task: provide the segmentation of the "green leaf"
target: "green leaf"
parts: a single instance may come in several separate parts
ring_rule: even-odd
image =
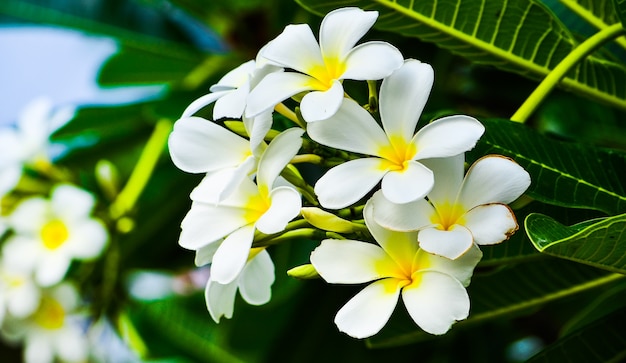
[[[549,362],[622,362],[626,355],[626,337],[623,332],[623,328],[626,323],[626,308],[622,308],[596,321],[565,337],[558,340],[527,361],[528,363]]]
[[[561,224],[549,217],[541,214],[530,214],[525,221],[526,230],[533,244],[540,252],[620,273],[626,273],[626,214],[619,215],[601,220],[590,220],[569,227]]]
[[[566,336],[587,325],[617,310],[621,309],[625,306],[626,298],[626,281],[622,281],[622,282],[598,295],[593,301],[586,305],[573,317],[564,325],[560,332],[560,336]]]
[[[549,258],[537,260],[481,274],[478,270],[467,290],[470,296],[471,310],[469,318],[454,325],[452,331],[490,320],[516,316],[533,309],[539,308],[546,304],[571,295],[609,284],[624,278],[622,274],[611,274],[602,270],[567,261]],[[368,340],[368,345],[375,348],[380,348],[410,344],[433,337],[418,329],[409,317],[389,324],[377,335]]]
[[[527,193],[534,198],[547,203],[568,207],[592,209],[602,211],[610,215],[626,212],[626,180],[621,176],[621,172],[626,169],[626,154],[617,150],[597,148],[588,145],[558,141],[540,134],[526,126],[506,120],[486,119],[480,121],[486,126],[486,132],[475,149],[470,152],[474,159],[487,154],[500,154],[511,157],[530,173],[532,181]]]
[[[376,25],[379,29],[396,32],[406,36],[415,37],[431,42],[478,63],[487,64],[535,78],[543,78],[579,43],[562,23],[540,2],[531,0],[486,1],[482,0],[429,1],[351,0],[295,0],[313,13],[322,15],[336,8],[347,6],[356,6],[368,10],[377,10],[380,14]],[[574,67],[560,85],[581,95],[602,101],[626,110],[626,66],[591,55]]]
[[[613,2],[617,16],[621,22],[624,27],[626,27],[626,0],[613,0]]]

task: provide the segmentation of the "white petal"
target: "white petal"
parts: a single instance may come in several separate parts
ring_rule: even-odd
[[[432,188],[434,183],[434,179],[432,171],[420,163],[415,161],[409,161],[406,165],[405,169],[400,171],[396,170],[389,171],[383,178],[381,188],[384,196],[391,202],[399,204],[411,202],[424,197]]]
[[[291,128],[283,132],[274,138],[261,157],[259,163],[257,174],[257,183],[260,189],[266,189],[261,194],[269,192],[272,189],[274,182],[291,159],[296,155],[302,144],[302,136],[304,130],[297,128]]]
[[[394,310],[398,300],[400,290],[397,279],[390,279],[378,280],[366,287],[343,306],[339,311],[334,320],[339,330],[355,338],[361,339],[372,336],[379,332],[389,319]]]
[[[63,331],[57,336],[56,348],[59,359],[64,362],[85,362],[88,355],[88,342],[83,332],[82,327],[78,325],[78,322],[74,321],[65,324]]]
[[[375,221],[382,226],[388,229],[399,231],[414,231],[432,224],[431,217],[437,213],[431,204],[424,199],[419,199],[412,202],[401,204],[393,203],[383,196],[382,191],[377,191],[371,199],[373,206],[373,216]]]
[[[221,284],[227,284],[235,280],[239,275],[245,266],[253,240],[255,229],[253,225],[247,225],[231,233],[221,244],[214,255],[211,268],[212,279]]]
[[[216,241],[200,248],[196,250],[194,262],[196,266],[203,266],[210,263],[214,257],[215,253],[221,244],[222,241]]]
[[[416,264],[421,269],[428,270],[432,270],[444,273],[453,277],[459,281],[465,286],[469,286],[474,269],[482,257],[482,253],[478,246],[474,245],[457,259],[453,260],[440,256],[434,255],[423,250],[419,251],[416,257]]]
[[[346,70],[343,74],[342,79],[363,80],[378,80],[388,76],[395,70],[401,67],[403,63],[403,57],[400,51],[395,47],[388,43],[379,41],[372,41],[360,45],[354,48],[348,55],[345,61]]]
[[[283,67],[293,69],[306,74],[307,72],[316,66],[323,66],[324,64],[319,46],[311,29],[307,24],[297,24],[295,25],[288,25],[281,34],[264,47],[260,53],[261,56]]]
[[[238,229],[247,223],[245,216],[246,211],[239,208],[217,206],[194,202],[190,210],[181,223],[181,233],[179,239],[179,245],[184,248],[188,249],[195,250],[223,238],[232,232]]]
[[[89,259],[94,258],[100,255],[104,249],[108,240],[108,235],[107,230],[101,221],[93,219],[82,221],[78,225],[68,226],[70,231],[70,236],[65,243],[68,250],[75,258],[82,259]]]
[[[411,266],[414,258],[418,250],[417,236],[417,232],[400,232],[387,229],[377,223],[374,218],[374,202],[371,198],[366,204],[363,214],[368,229],[376,241],[398,266],[406,267]]]
[[[378,16],[378,12],[374,11],[364,11],[358,8],[352,7],[347,7],[332,11],[325,16],[320,26],[320,46],[324,57],[338,59],[342,60],[354,46],[367,32],[374,24]]]
[[[13,189],[18,183],[21,177],[22,173],[22,166],[18,164],[14,165],[2,168],[0,174],[0,195],[4,195]]]
[[[453,205],[456,201],[460,187],[464,177],[464,165],[465,155],[462,153],[455,156],[444,158],[437,158],[420,160],[420,162],[431,170],[434,175],[434,184],[433,188],[428,194],[428,198],[432,204],[436,206],[443,205]]]
[[[484,157],[480,159],[472,165],[468,171],[459,195],[459,202],[469,209],[478,205],[492,203],[503,203],[507,204],[518,198],[527,189],[530,184],[530,175],[520,166],[511,159],[501,156],[492,155]]]
[[[276,73],[272,73],[263,78],[256,87],[252,90],[248,96],[245,117],[254,117],[264,112],[271,110],[278,104],[292,96],[298,93],[314,89],[312,84],[316,81],[311,77],[307,75],[293,72],[280,72]]]
[[[277,233],[285,229],[287,223],[298,215],[302,206],[301,196],[295,189],[288,187],[278,187],[270,193],[271,204],[269,208],[258,220],[255,226],[261,232],[267,234]]]
[[[254,157],[250,156],[242,163],[234,167],[225,168],[212,172],[207,173],[198,186],[195,187],[190,194],[191,200],[204,203],[213,204],[217,204],[231,195],[240,185],[244,179],[249,177],[253,173],[256,168],[257,161]]]
[[[24,352],[24,361],[30,363],[54,363],[54,352],[51,341],[46,335],[42,334],[29,334],[28,338],[25,343]]]
[[[425,331],[431,334],[440,335],[446,333],[450,328],[452,324],[459,320],[465,319],[469,313],[470,302],[467,292],[461,283],[449,275],[434,271],[425,271],[418,274],[419,282],[413,285],[405,287],[402,292],[403,301],[410,315],[417,325]]]
[[[240,118],[244,112],[247,97],[250,91],[250,87],[249,83],[245,83],[238,88],[226,94],[215,102],[215,105],[213,111],[213,118],[216,120],[223,118]]]
[[[335,114],[339,108],[344,97],[344,92],[342,84],[338,80],[334,80],[330,89],[323,91],[313,91],[305,95],[302,100],[300,106],[303,119],[308,122],[313,122],[327,119]]]
[[[228,319],[232,318],[234,308],[235,298],[237,287],[236,283],[224,284],[220,284],[211,279],[209,279],[205,289],[205,301],[209,312],[213,320],[218,324],[222,316],[226,317]]]
[[[40,262],[35,272],[35,279],[38,284],[46,287],[54,285],[62,280],[69,267],[71,260],[66,256],[59,254],[45,256]]]
[[[327,171],[315,184],[314,190],[322,206],[331,209],[340,209],[354,204],[367,194],[380,181],[387,171],[384,160],[376,158],[363,158],[349,161],[334,167]]]
[[[250,119],[245,117],[243,119],[244,124],[249,135],[250,143],[250,148],[254,155],[260,154],[265,137],[271,128],[273,123],[273,112],[272,110],[262,113],[255,117]]]
[[[248,82],[251,74],[256,70],[256,64],[255,60],[250,60],[238,66],[224,75],[215,85],[211,86],[210,91],[215,92],[230,89],[238,88]]]
[[[395,71],[388,77],[383,80],[380,92],[379,108],[383,126],[387,134],[402,136],[402,140],[408,141],[412,139],[420,116],[428,98],[431,90],[434,79],[434,71],[430,65],[414,60],[407,60],[400,68]]]
[[[23,283],[23,285],[16,289],[11,291],[11,294],[6,295],[7,310],[14,316],[21,318],[25,318],[36,310],[39,305],[41,296],[39,288],[38,289],[33,282],[29,281]]]
[[[180,118],[175,124],[168,142],[171,158],[175,165],[182,170],[191,173],[196,173],[212,171],[226,167],[236,166],[245,160],[250,153],[249,141],[214,123],[198,117]]]
[[[263,250],[251,260],[246,265],[239,280],[239,291],[245,301],[253,305],[261,305],[267,303],[271,298],[271,287],[275,279],[274,265],[267,251]]]
[[[484,132],[484,126],[478,121],[472,117],[461,115],[456,115],[442,118],[432,122],[418,131],[413,139],[418,149],[415,159],[447,157],[457,155],[472,149]]]
[[[49,202],[45,199],[41,197],[32,197],[24,200],[20,203],[18,205],[8,218],[8,223],[13,230],[18,234],[29,235],[38,235],[40,228],[49,221],[50,215],[49,206]]]
[[[61,216],[66,220],[83,219],[90,214],[95,204],[95,197],[90,193],[84,190],[69,184],[61,184],[54,188],[51,198],[52,208],[56,215]]]
[[[481,245],[490,245],[499,243],[509,238],[518,228],[515,216],[512,210],[507,206],[503,204],[490,204],[488,205],[480,205],[472,209],[464,215],[464,226],[469,229],[473,236],[475,243]]]
[[[453,260],[458,258],[473,246],[473,240],[472,235],[469,230],[464,227],[458,225],[454,225],[448,230],[442,230],[432,227],[426,228],[419,231],[418,238],[420,248],[428,252],[448,258]]]
[[[379,156],[381,148],[388,146],[389,142],[387,137],[383,130],[376,122],[369,113],[354,101],[347,99],[343,99],[342,105],[336,113],[329,119],[307,124],[307,132],[312,139],[321,144],[335,148],[365,154]]]
[[[228,91],[214,92],[210,93],[200,97],[192,102],[183,112],[180,119],[188,118],[192,116],[197,112],[203,108],[229,93],[233,90],[226,90]]]
[[[385,252],[384,250],[374,244],[351,240],[328,240],[323,241],[311,254],[310,260],[313,265],[322,278],[328,283],[341,284],[351,284],[368,282],[388,276],[388,271],[394,269],[393,262]]]

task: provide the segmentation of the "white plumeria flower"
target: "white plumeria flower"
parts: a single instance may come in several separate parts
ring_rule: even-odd
[[[36,164],[41,162],[48,163],[50,158],[49,149],[49,138],[50,134],[69,120],[74,114],[74,108],[63,108],[55,110],[51,101],[45,98],[38,98],[29,103],[18,119],[15,127],[6,127],[0,128],[0,195],[3,195],[15,187],[18,182],[25,164]]]
[[[42,286],[50,286],[61,281],[68,269],[72,260],[88,260],[98,257],[102,252],[108,240],[108,233],[104,225],[99,219],[90,216],[95,203],[95,198],[89,192],[68,184],[61,184],[54,188],[49,200],[42,197],[32,197],[22,201],[8,218],[8,222],[14,233],[6,242],[3,249],[4,259],[12,259],[14,263],[32,267],[35,281]]]
[[[211,275],[206,285],[205,294],[206,305],[213,320],[218,324],[222,316],[228,319],[232,318],[234,308],[236,293],[238,290],[246,302],[252,305],[262,305],[270,301],[271,297],[271,286],[275,279],[274,265],[267,251],[263,248],[252,248],[249,255],[246,263],[243,269],[237,277],[231,282],[227,284],[221,284],[215,281]],[[211,258],[202,261],[196,260],[196,263],[200,265],[210,262]]]
[[[336,114],[329,119],[308,124],[307,132],[314,141],[335,148],[373,156],[348,161],[329,170],[315,185],[315,192],[324,207],[335,209],[346,207],[358,201],[382,180],[382,191],[385,197],[395,203],[406,203],[423,197],[431,190],[434,182],[432,171],[418,161],[422,159],[453,156],[472,149],[484,131],[483,125],[472,117],[461,115],[451,116],[436,120],[415,132],[416,126],[433,84],[434,72],[430,65],[414,60],[407,60],[404,65],[382,81],[379,108],[382,124],[381,128],[371,114],[352,100],[345,99]]]
[[[322,278],[329,283],[344,284],[355,284],[372,282],[343,306],[338,312],[334,320],[339,330],[355,338],[366,338],[378,333],[390,318],[397,304],[400,295],[409,314],[416,324],[425,331],[432,334],[445,334],[455,321],[465,319],[469,313],[470,302],[465,287],[469,285],[474,268],[483,255],[478,248],[471,249],[462,257],[454,261],[428,253],[417,246],[417,232],[401,232],[388,230],[374,222],[372,214],[375,207],[367,203],[364,212],[365,222],[378,245],[354,240],[325,240],[311,253],[311,262]]]
[[[345,94],[341,82],[345,79],[358,80],[375,80],[382,79],[401,66],[403,57],[399,50],[386,42],[376,41],[366,42],[355,47],[356,42],[372,27],[378,16],[377,11],[366,11],[356,8],[343,8],[332,11],[325,16],[321,24],[318,44],[310,27],[306,24],[290,25],[276,38],[266,45],[259,53],[262,57],[279,66],[292,69],[298,72],[278,72],[269,74],[251,91],[247,102],[246,115],[251,117],[266,111],[288,98],[301,92],[310,91],[302,99],[300,106],[302,117],[308,122],[325,119],[333,115],[338,109]]]
[[[251,89],[264,77],[269,73],[282,71],[282,68],[269,64],[260,59],[247,61],[226,74],[214,85],[210,87],[210,93],[199,98],[191,103],[184,111],[181,118],[190,117],[204,107],[214,102],[213,117],[216,120],[223,118],[242,118],[246,104],[246,100]]]
[[[464,155],[449,158],[428,160],[428,164],[435,173],[435,186],[428,196],[428,200],[422,200],[400,205],[390,203],[379,195],[373,197],[374,210],[376,221],[384,226],[397,230],[419,230],[418,239],[421,248],[432,253],[454,259],[458,258],[475,245],[490,245],[499,243],[509,238],[518,228],[515,216],[511,209],[506,205],[519,197],[530,186],[530,176],[525,170],[512,160],[498,155],[492,155],[481,158],[471,166],[464,178]]]
[[[266,234],[278,233],[283,230],[289,221],[298,215],[302,204],[300,195],[292,186],[286,185],[279,175],[284,168],[295,155],[301,146],[303,130],[292,128],[281,133],[270,143],[260,159],[255,182],[245,177],[233,192],[217,205],[210,200],[203,199],[204,193],[191,194],[193,202],[190,210],[182,221],[179,243],[182,247],[197,251],[197,255],[205,254],[209,250],[216,250],[212,259],[211,274],[213,281],[224,285],[233,282],[242,271],[246,263],[256,230]],[[198,256],[198,260],[204,260]]]
[[[39,304],[40,296],[40,289],[33,279],[32,274],[32,266],[26,266],[13,259],[5,258],[3,255],[0,261],[0,326],[2,323],[3,319],[6,314],[18,318],[23,318],[33,313]]]
[[[206,173],[205,177],[200,184],[192,194],[204,194],[204,199],[211,200],[211,203],[218,203],[229,195],[241,182],[245,178],[252,176],[256,171],[258,164],[259,158],[266,146],[262,139],[271,127],[272,119],[271,113],[265,113],[253,119],[244,118],[243,123],[250,136],[250,141],[217,124],[199,117],[185,117],[177,120],[169,137],[168,143],[171,159],[178,168],[188,173]]]
[[[44,290],[39,306],[33,314],[25,319],[8,319],[2,327],[2,333],[8,340],[22,341],[24,345],[24,363],[52,363],[56,361],[71,363],[85,362],[88,357],[88,341],[81,325],[85,324],[84,319],[75,312],[79,306],[79,297],[75,287],[68,283],[62,283],[51,288]]]

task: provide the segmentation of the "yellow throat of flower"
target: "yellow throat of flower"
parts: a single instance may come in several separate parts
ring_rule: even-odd
[[[461,205],[448,203],[438,204],[436,208],[437,213],[431,217],[431,222],[436,225],[438,229],[443,230],[449,230],[453,225],[458,224],[464,224],[463,218],[465,210]]]
[[[41,236],[44,246],[49,249],[52,250],[59,248],[69,237],[69,232],[67,227],[62,221],[58,220],[53,220],[48,222],[42,227],[41,232]]]
[[[310,69],[307,73],[315,79],[315,80],[311,86],[316,90],[325,91],[331,88],[334,80],[339,80],[345,71],[346,67],[345,63],[337,57],[324,57],[324,65],[316,65],[310,68]]]
[[[65,310],[58,301],[50,297],[43,297],[40,304],[39,308],[34,315],[34,321],[40,326],[46,329],[52,330],[61,328],[64,324],[65,318]]]
[[[401,135],[388,135],[389,143],[388,145],[381,146],[379,150],[379,155],[390,163],[390,170],[401,171],[405,170],[408,165],[408,162],[411,161],[417,152],[417,149],[414,144],[409,141],[407,142]]]

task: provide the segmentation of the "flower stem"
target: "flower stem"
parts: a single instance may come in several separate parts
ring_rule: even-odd
[[[294,156],[290,162],[291,164],[304,163],[321,164],[323,160],[324,159],[320,156],[315,154],[300,154],[302,155],[298,155]]]
[[[296,124],[303,129],[306,129],[306,125],[302,124],[302,123],[298,118],[295,112],[290,109],[282,103],[279,103],[279,104],[275,106],[275,111],[282,115]]]
[[[131,210],[150,179],[150,177],[167,142],[169,134],[172,128],[172,122],[167,119],[160,119],[157,123],[153,132],[145,146],[134,169],[131,174],[128,181],[124,187],[110,207],[110,212],[113,219],[119,219]]]
[[[527,99],[510,119],[515,122],[524,123],[546,97],[549,93],[567,73],[570,69],[597,48],[606,42],[624,34],[626,30],[622,27],[621,23],[617,23],[600,31],[583,42],[575,48],[552,70]]]

